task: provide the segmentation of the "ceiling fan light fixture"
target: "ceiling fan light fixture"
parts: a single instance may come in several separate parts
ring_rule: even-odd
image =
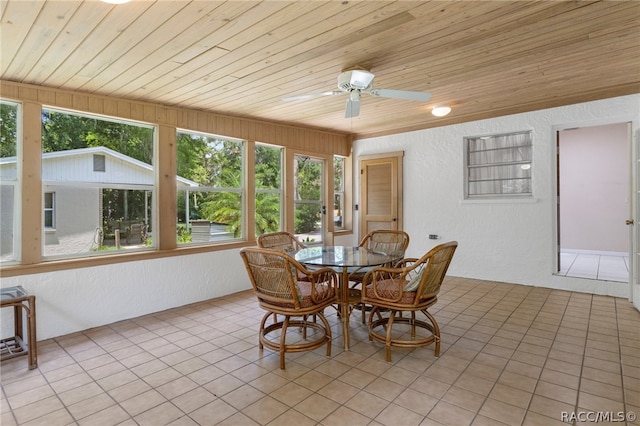
[[[352,86],[363,90],[370,86],[374,78],[374,74],[366,71],[360,70],[351,70],[351,76],[350,80]]]
[[[349,92],[352,90],[365,90],[369,88],[372,82],[375,75],[365,70],[353,69],[355,70],[351,70],[343,71],[338,77],[338,86],[342,91]]]
[[[443,117],[447,115],[451,112],[451,108],[447,105],[438,105],[440,106],[435,106],[432,110],[432,114],[437,117]]]

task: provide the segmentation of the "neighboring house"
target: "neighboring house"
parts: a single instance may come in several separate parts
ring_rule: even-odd
[[[126,189],[137,186],[153,188],[154,182],[154,172],[151,165],[104,147],[92,147],[79,149],[46,153],[42,154],[43,208],[45,254],[50,255],[86,252],[97,246],[98,236],[103,224],[102,199],[102,188]],[[16,181],[16,157],[0,158],[0,181],[7,182]],[[0,253],[4,255],[12,252],[13,223],[2,222],[0,232]],[[0,191],[0,208],[7,212],[14,210],[13,186],[2,184]],[[197,183],[178,176],[178,186],[198,186]],[[149,218],[145,218],[141,226],[149,226]],[[132,243],[143,243],[140,238],[131,240]],[[131,223],[127,222],[125,216],[124,227],[130,227]],[[14,216],[3,214],[3,218]]]

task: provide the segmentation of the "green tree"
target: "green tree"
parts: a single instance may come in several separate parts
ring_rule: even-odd
[[[59,112],[47,110],[43,110],[42,115],[42,152],[55,152],[88,147],[87,136],[89,129],[89,122],[81,117]]]
[[[268,146],[257,145],[255,155],[255,183],[256,189],[277,190],[281,190],[282,186],[282,149]],[[255,211],[256,235],[277,231],[281,229],[281,199],[280,194],[266,193],[257,193],[255,199]]]
[[[239,191],[232,191],[228,189],[240,189],[242,181],[242,143],[237,141],[218,137],[194,134],[178,133],[177,152],[178,174],[183,177],[192,180],[205,187],[220,188],[220,191],[197,191],[197,205],[195,200],[189,199],[190,211],[200,218],[225,225],[228,231],[237,237],[241,235],[242,211],[242,201]],[[184,192],[179,200],[178,210],[180,217],[185,217],[185,205]]]
[[[12,157],[17,155],[16,146],[17,148],[17,106],[8,103],[0,102],[0,158],[7,157]]]
[[[296,200],[303,201],[316,201],[321,199],[321,176],[322,167],[320,163],[311,161],[307,158],[300,157],[297,162],[296,177]],[[315,230],[321,220],[321,213],[318,204],[298,204],[295,213],[295,233],[306,233]]]

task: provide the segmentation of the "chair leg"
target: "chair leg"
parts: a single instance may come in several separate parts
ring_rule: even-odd
[[[373,341],[372,332],[372,326],[374,315],[374,314],[378,313],[378,308],[375,306],[373,306],[371,311],[370,314],[368,322],[369,336],[369,341]]]
[[[284,370],[285,368],[285,358],[286,338],[286,334],[288,326],[289,320],[289,316],[287,315],[286,314],[281,331],[281,335],[279,351],[280,359],[280,368]]]
[[[326,357],[331,355],[332,335],[330,325],[322,312],[319,312],[317,316],[319,317],[322,322],[324,326],[326,331],[325,332],[328,340],[327,345]]]
[[[391,346],[392,330],[393,322],[395,317],[396,311],[390,311],[389,319],[387,324],[386,337],[385,345],[386,349],[386,360],[387,362],[391,362]]]
[[[267,320],[272,314],[270,313],[266,313],[263,318],[260,325],[259,332],[260,339],[259,340],[259,350],[262,351],[264,347],[263,343],[262,342],[262,336],[264,336],[265,325]],[[277,315],[273,313],[274,317]]]
[[[416,335],[415,316],[415,311],[411,311],[411,334],[414,339]]]
[[[426,309],[422,311],[427,317],[431,322],[433,326],[433,332],[435,340],[434,356],[439,357],[440,353],[440,346],[441,342],[440,331],[438,324],[435,318],[432,314],[430,314]]]
[[[308,316],[306,314],[303,318],[303,326],[301,327],[302,329],[302,336],[305,341],[307,338],[307,326],[306,324],[308,320]]]

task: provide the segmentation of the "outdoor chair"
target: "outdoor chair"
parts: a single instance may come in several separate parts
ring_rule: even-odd
[[[243,248],[240,252],[260,306],[266,312],[261,321],[259,331],[259,347],[261,351],[265,346],[280,353],[280,369],[285,369],[285,353],[309,351],[327,344],[326,355],[330,357],[332,336],[330,325],[322,312],[325,308],[338,302],[338,276],[333,270],[326,268],[310,271],[282,250],[254,248]],[[307,278],[303,281],[297,277],[302,273]],[[310,316],[314,316],[314,321],[307,321]],[[320,323],[316,322],[315,318],[320,318]]]
[[[435,343],[435,356],[439,357],[441,340],[439,327],[436,320],[427,309],[435,304],[444,278],[458,244],[454,241],[436,246],[419,259],[407,258],[394,267],[377,267],[367,273],[362,283],[361,300],[363,304],[371,305],[372,309],[368,320],[369,340],[385,344],[387,362],[391,362],[391,347],[415,348]],[[418,318],[416,313],[422,313],[426,318]],[[404,311],[410,314],[404,317]]]
[[[139,239],[140,244],[144,244],[146,239],[146,225],[142,222],[138,223],[132,223],[126,228],[125,233],[125,240],[127,244],[133,243],[133,240]]]

